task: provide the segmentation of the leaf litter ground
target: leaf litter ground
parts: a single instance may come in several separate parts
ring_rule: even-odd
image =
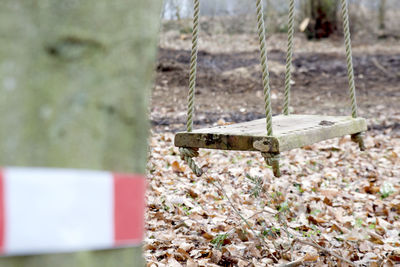
[[[197,162],[207,170],[207,175],[200,178],[194,176],[180,158],[177,150],[173,145],[174,131],[184,129],[185,88],[187,52],[181,49],[191,41],[179,36],[162,35],[156,83],[152,98],[151,116],[153,125],[148,166],[149,186],[147,196],[145,255],[148,266],[386,266],[400,264],[400,99],[398,69],[400,48],[387,41],[372,45],[359,44],[355,46],[360,108],[360,114],[366,117],[370,128],[365,137],[367,150],[363,152],[347,137],[331,140],[283,153],[281,164],[284,175],[275,179],[259,153],[202,150]],[[215,101],[227,97],[221,86],[224,73],[219,68],[208,69],[201,80],[197,113],[200,126],[221,124],[249,119],[245,114],[253,114],[250,119],[262,117],[262,102],[258,103],[256,91],[261,88],[257,80],[257,52],[249,36],[249,45],[231,41],[225,36],[220,43],[231,43],[235,50],[245,51],[236,62],[237,56],[222,58],[224,69],[232,69],[223,86],[231,89],[232,101]],[[299,36],[296,40],[299,47],[313,46],[317,56],[303,50],[298,53],[294,77],[295,112],[334,114],[347,114],[345,69],[340,60],[338,43],[327,41],[310,44]],[[271,54],[276,54],[276,68],[271,69],[272,76],[280,80],[279,64],[283,64],[284,51],[271,48]],[[221,44],[208,47],[208,42],[204,41],[204,54],[211,59],[220,52]],[[275,107],[279,112],[282,94],[273,90]],[[284,37],[273,35],[271,43],[284,43]],[[375,58],[380,62],[377,67],[371,58]],[[273,88],[282,88],[278,81]],[[314,101],[322,105],[318,109]]]

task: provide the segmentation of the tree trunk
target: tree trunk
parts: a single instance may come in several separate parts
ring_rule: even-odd
[[[73,0],[67,1],[45,0],[3,0],[0,9],[0,115],[0,166],[37,166],[107,170],[128,173],[145,173],[148,127],[147,113],[149,91],[152,81],[162,0],[131,0]],[[18,257],[4,257],[0,259],[0,265],[5,267],[88,266],[144,266],[140,247],[97,251]]]
[[[303,16],[310,19],[309,24],[305,32],[309,39],[314,39],[327,38],[336,31],[338,27],[337,14],[339,4],[339,0],[305,0],[302,10],[303,10]]]
[[[386,0],[380,0],[379,9],[379,19],[378,17],[379,23],[379,29],[381,30],[385,30],[386,27],[385,22],[386,5]]]

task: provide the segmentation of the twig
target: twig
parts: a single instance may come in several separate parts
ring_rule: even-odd
[[[331,250],[330,250],[319,245],[314,242],[312,242],[304,240],[299,239],[295,239],[294,241],[293,239],[293,243],[297,242],[302,244],[311,246],[331,255],[344,262],[352,266],[356,267],[359,266],[341,256]]]
[[[220,186],[218,186],[214,183],[210,183],[214,186],[219,190],[221,191],[228,201],[231,206],[235,212],[248,227],[250,230],[254,235],[254,236],[259,237],[259,240],[264,244],[267,249],[268,247],[268,246],[265,241],[263,236],[261,234],[257,234],[248,221],[239,211],[233,203],[227,194],[223,187],[221,183],[218,179],[214,179],[218,184]],[[278,260],[271,252],[271,256],[278,262]],[[276,245],[274,241],[273,243],[276,248]]]
[[[394,78],[397,76],[398,77],[400,77],[400,74],[398,73],[393,73],[389,71],[382,65],[380,63],[376,58],[372,58],[372,60],[371,60],[374,65],[380,70],[388,76]]]
[[[218,187],[215,183],[211,182],[211,184],[221,191],[228,201],[230,205],[234,211],[248,227],[253,234],[258,237],[261,242],[268,247],[265,241],[263,236],[261,234],[257,234],[248,221],[239,211],[233,203],[229,196],[228,196],[221,183],[218,179],[212,179],[208,178],[211,181],[215,181],[218,183]],[[348,260],[329,249],[323,247],[317,244],[314,240],[310,241],[299,239],[298,238],[293,240],[291,247],[292,249],[295,242],[297,242],[302,244],[311,246],[320,250],[350,265],[350,266],[357,267],[358,265]],[[295,261],[286,264],[280,266],[282,267],[289,267],[301,265],[304,261],[304,257]],[[277,261],[276,257],[272,254],[270,255]],[[273,242],[275,247],[275,242]]]
[[[253,233],[256,237],[257,235],[257,234],[251,226],[247,219],[243,217],[243,216],[237,209],[229,197],[226,192],[223,188],[219,180],[216,180],[219,186],[216,186],[213,182],[212,184],[219,190],[220,190],[227,199],[229,203],[234,210],[237,215],[245,222],[248,227]]]
[[[257,216],[258,215],[265,213],[276,215],[277,214],[270,211],[264,210],[257,212],[251,216],[246,219],[248,220]]]

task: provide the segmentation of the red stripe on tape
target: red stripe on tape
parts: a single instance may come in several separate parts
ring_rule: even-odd
[[[127,245],[138,244],[143,241],[144,231],[144,216],[145,202],[146,178],[140,175],[124,174],[114,174],[114,241],[116,245]]]
[[[4,170],[0,169],[0,254],[4,253],[5,225],[5,209],[4,205],[5,193],[4,186],[3,171]]]

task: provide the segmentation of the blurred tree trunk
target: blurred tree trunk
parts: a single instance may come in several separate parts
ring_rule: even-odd
[[[303,17],[309,19],[309,22],[305,32],[308,38],[313,39],[327,38],[337,30],[338,26],[337,13],[339,5],[339,0],[304,0],[302,7]]]
[[[266,30],[269,32],[273,33],[278,31],[279,30],[278,19],[278,15],[271,1],[272,0],[266,0],[265,14],[266,24]]]
[[[172,7],[174,11],[175,18],[179,21],[181,20],[181,5],[182,5],[181,1],[173,0],[171,2]]]
[[[378,17],[379,23],[379,29],[381,30],[385,30],[386,26],[385,23],[386,7],[386,0],[380,0],[379,9],[379,19]]]
[[[144,173],[146,164],[148,125],[147,117],[149,92],[152,82],[162,0],[80,0],[68,1],[46,0],[2,0],[0,11],[0,115],[0,166],[35,166],[107,170],[128,173]],[[0,257],[0,267],[73,267],[144,266],[140,247],[108,250],[19,257]]]

